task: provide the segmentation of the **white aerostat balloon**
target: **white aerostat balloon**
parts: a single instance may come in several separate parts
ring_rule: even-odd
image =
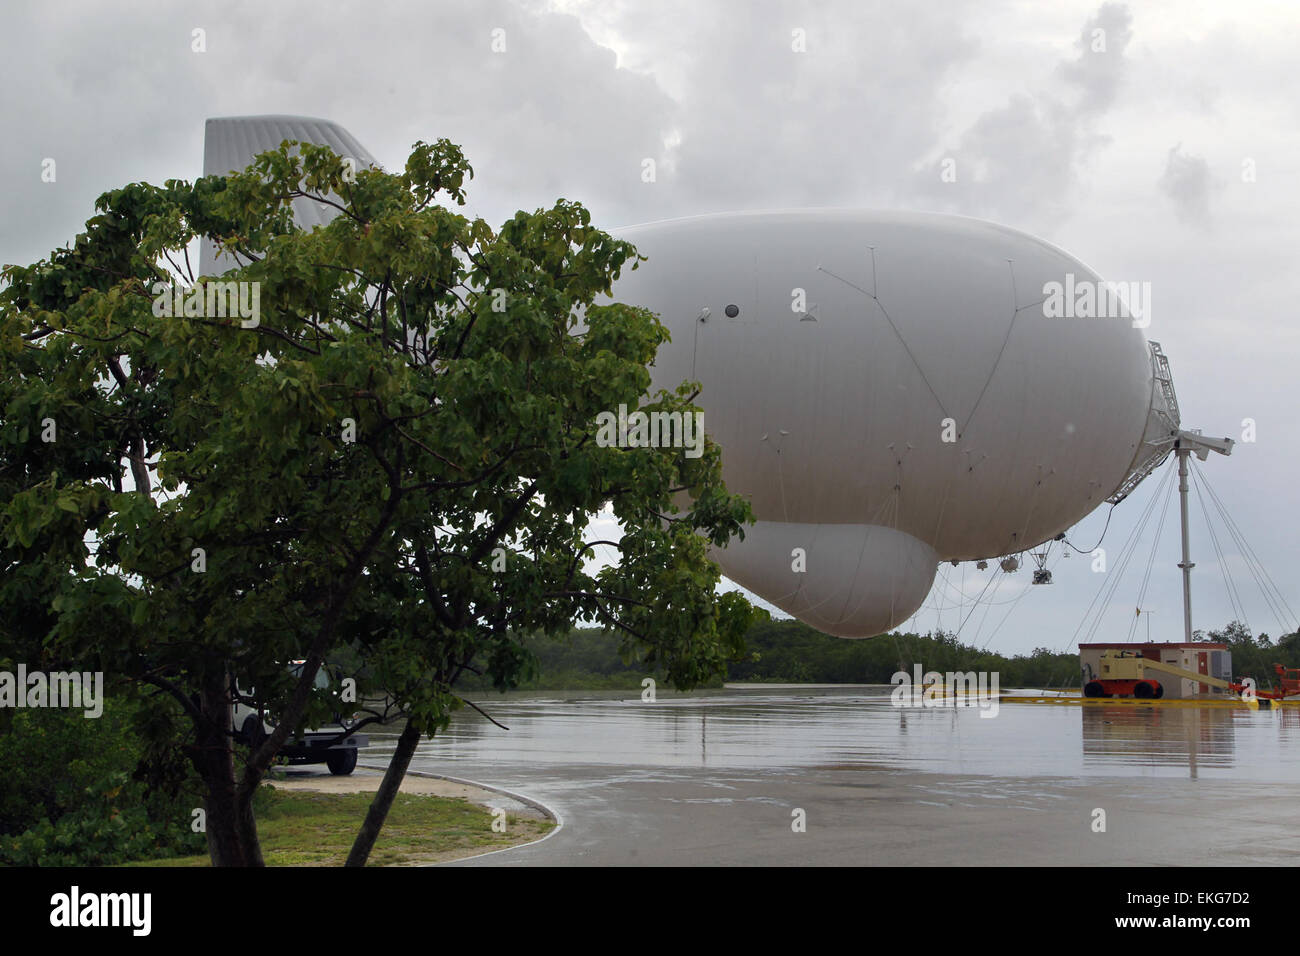
[[[654,310],[673,333],[652,369],[655,389],[699,380],[706,433],[721,444],[727,488],[750,498],[759,523],[714,556],[728,577],[819,630],[846,638],[878,635],[912,616],[927,596],[939,561],[989,558],[1028,549],[1063,532],[1109,497],[1160,448],[1147,441],[1153,401],[1152,357],[1137,318],[1124,306],[1071,317],[1048,317],[1045,289],[1107,288],[1093,271],[1061,250],[1024,233],[969,218],[902,212],[808,210],[700,216],[614,230],[649,259],[615,283],[613,298]]]
[[[673,333],[652,368],[654,389],[699,380],[706,432],[722,445],[727,487],[750,498],[759,522],[714,556],[729,578],[822,631],[843,637],[876,636],[912,616],[929,592],[939,560],[987,559],[1026,550],[1064,531],[1101,503],[1130,487],[1167,448],[1171,411],[1163,406],[1148,346],[1138,322],[1122,307],[1117,315],[1049,317],[1044,302],[1049,282],[1073,292],[1101,279],[1079,261],[1040,239],[989,222],[927,213],[806,210],[702,216],[613,230],[649,259],[615,283],[614,299],[653,309]],[[205,174],[224,174],[287,138],[324,144],[366,166],[374,159],[345,129],[328,121],[290,115],[209,119],[205,140]],[[306,228],[333,218],[332,208],[301,201],[294,214]],[[220,270],[212,248],[203,248],[204,273]]]

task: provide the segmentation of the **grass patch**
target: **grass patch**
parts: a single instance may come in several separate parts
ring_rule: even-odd
[[[400,866],[449,860],[536,840],[554,828],[553,821],[507,815],[506,833],[492,832],[492,814],[485,808],[462,799],[399,792],[367,864],[373,866]],[[276,790],[259,796],[258,829],[264,859],[269,866],[342,866],[374,795],[370,792],[338,794]],[[208,866],[209,858],[205,855],[127,864],[135,866]]]

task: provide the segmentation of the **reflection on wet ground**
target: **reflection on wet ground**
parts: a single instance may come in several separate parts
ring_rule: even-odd
[[[410,769],[482,782],[540,800],[562,818],[563,826],[541,842],[464,862],[470,865],[1086,865],[1291,864],[1300,826],[1294,795],[1300,772],[1293,745],[1300,734],[1300,711],[1118,705],[1000,704],[995,717],[982,717],[978,708],[906,709],[892,707],[887,687],[766,686],[660,695],[652,704],[635,692],[478,695],[474,701],[511,729],[503,731],[469,709],[459,712],[446,732],[420,745]],[[393,739],[376,733],[363,761],[382,770]],[[794,819],[806,819],[806,830],[791,829]]]
[[[1074,706],[1002,703],[993,717],[983,717],[979,708],[895,708],[887,687],[725,689],[682,695],[658,695],[656,702],[643,702],[635,691],[482,695],[474,700],[510,731],[501,730],[470,709],[458,713],[447,731],[421,747],[420,757],[435,759],[446,773],[472,775],[473,767],[583,765],[739,769],[815,768],[841,770],[888,770],[1016,777],[1200,777],[1276,783],[1300,781],[1300,711],[1115,705]],[[389,750],[381,733],[366,756],[373,759]]]

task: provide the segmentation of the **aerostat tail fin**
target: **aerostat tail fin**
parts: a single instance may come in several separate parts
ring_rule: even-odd
[[[222,175],[246,168],[259,153],[277,148],[285,139],[328,146],[341,157],[352,158],[358,170],[379,165],[372,155],[344,128],[327,120],[291,115],[263,115],[209,118],[205,126],[204,175]],[[305,230],[327,223],[338,213],[331,206],[301,198],[293,201],[294,218]],[[231,256],[219,257],[217,244],[204,240],[200,260],[201,274],[216,275],[237,265]]]

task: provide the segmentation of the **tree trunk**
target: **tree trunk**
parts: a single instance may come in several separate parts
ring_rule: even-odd
[[[205,810],[206,836],[212,866],[264,866],[251,807],[251,799],[242,798],[236,785],[232,739],[230,733],[230,702],[226,688],[226,674],[220,672],[202,677],[199,700],[201,718],[197,723],[197,747],[192,759],[206,787]]]
[[[383,826],[414,752],[422,736],[421,729],[415,721],[409,720],[398,741],[395,751],[364,821],[355,839],[345,865],[349,867],[361,867],[365,865]]]
[[[205,800],[205,820],[207,843],[212,866],[244,866],[248,864],[237,822],[234,791],[233,762],[227,757],[230,767],[230,776],[228,780],[221,780],[219,768],[220,759],[200,758],[205,766],[200,770],[208,790]]]
[[[252,805],[252,793],[236,792],[236,825],[247,861],[245,865],[254,866],[265,866]]]

